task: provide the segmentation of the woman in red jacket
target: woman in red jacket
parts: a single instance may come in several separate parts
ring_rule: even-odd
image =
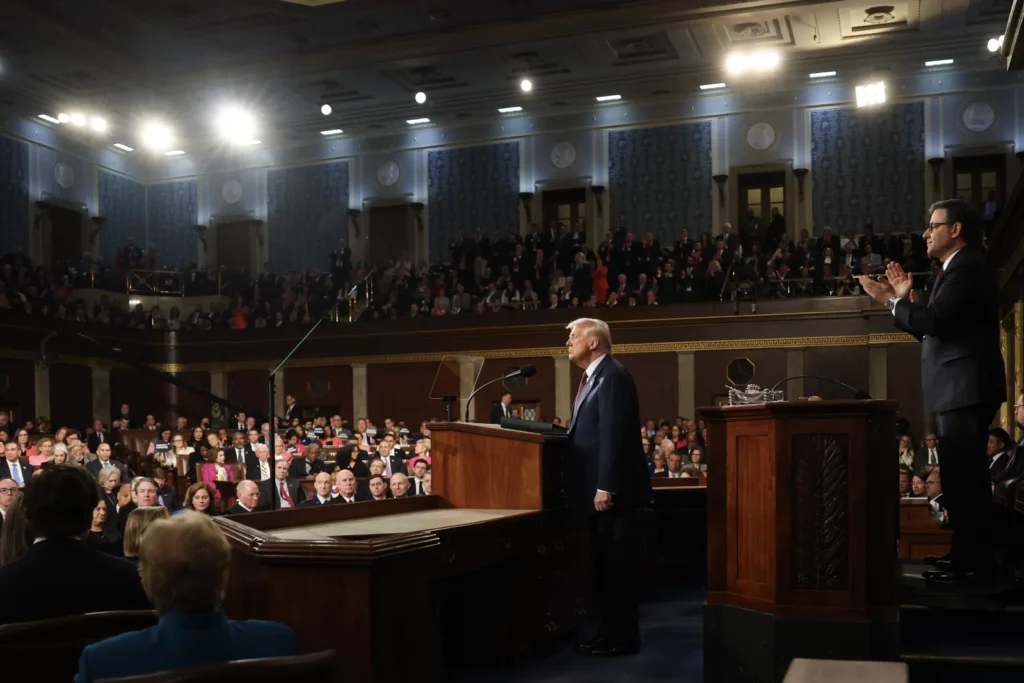
[[[592,290],[598,305],[604,305],[609,288],[608,279],[608,268],[603,263],[602,259],[598,256],[592,275]]]

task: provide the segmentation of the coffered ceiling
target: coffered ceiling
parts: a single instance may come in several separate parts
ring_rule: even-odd
[[[204,153],[216,145],[209,119],[221,103],[242,103],[257,112],[264,144],[306,145],[325,128],[342,128],[348,136],[386,134],[407,128],[406,118],[429,116],[433,125],[451,125],[498,116],[498,106],[521,105],[525,115],[540,116],[594,106],[594,96],[618,92],[626,101],[699,97],[698,84],[726,80],[721,64],[729,51],[771,47],[782,52],[782,67],[772,78],[729,82],[733,89],[773,89],[806,78],[808,71],[839,69],[841,78],[859,78],[879,70],[894,72],[920,70],[925,58],[955,57],[957,69],[998,69],[1000,63],[984,49],[985,39],[1002,33],[1012,0],[892,0],[888,2],[781,0],[715,2],[701,0],[189,0],[5,0],[0,31],[0,112],[26,117],[77,109],[104,113],[112,130],[93,143],[132,142],[141,120],[155,116],[168,120],[189,152]],[[518,91],[518,81],[529,75],[536,87],[528,96]],[[430,96],[427,105],[415,105],[412,94],[422,90]],[[335,109],[330,118],[319,114],[322,103]]]

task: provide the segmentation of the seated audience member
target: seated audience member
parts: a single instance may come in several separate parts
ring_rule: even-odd
[[[411,460],[424,460],[429,468],[431,464],[431,458],[430,454],[431,446],[431,440],[428,438],[421,438],[416,441],[414,445],[414,454]]]
[[[74,440],[69,438],[68,445],[69,456],[68,463],[69,464],[85,468],[88,463],[96,459],[95,455],[86,451],[85,445],[80,440]]]
[[[683,462],[682,455],[676,452],[672,452],[668,457],[667,462],[667,469],[666,478],[680,478],[682,474]]]
[[[384,476],[385,468],[385,464],[383,460],[375,457],[370,460],[367,466],[369,476]]]
[[[58,464],[63,464],[74,465],[69,459],[67,447],[63,444],[54,444],[52,458],[41,464],[39,469],[49,469]]]
[[[27,453],[29,464],[34,468],[38,468],[51,460],[53,456],[54,446],[52,439],[45,437],[40,439],[29,449]]]
[[[14,500],[21,495],[21,490],[12,479],[0,479],[0,530],[2,530],[3,524],[5,522],[7,513]]]
[[[690,465],[697,471],[703,474],[707,472],[707,464],[703,462],[703,450],[699,447],[694,447],[689,450]]]
[[[158,436],[151,440],[147,449],[146,455],[153,458],[158,462],[162,464],[166,464],[167,456],[171,450],[172,431],[169,427],[161,430]]]
[[[188,445],[193,448],[194,452],[198,452],[200,445],[206,444],[205,433],[203,426],[195,426],[192,431],[191,438]]]
[[[989,433],[987,448],[987,454],[989,458],[989,475],[993,484],[1001,479],[1011,461],[1011,457],[1008,451],[1013,442],[1008,433],[1000,428],[993,428]]]
[[[924,444],[925,458],[922,467],[925,471],[931,471],[931,469],[940,465],[937,447],[938,439],[936,433],[927,433]],[[918,467],[915,471],[922,471]]]
[[[57,466],[32,479],[26,486],[23,503],[29,530],[35,540],[24,557],[14,564],[0,568],[0,586],[45,586],[45,590],[8,590],[0,604],[0,624],[43,619],[101,611],[149,609],[149,604],[142,590],[136,568],[120,559],[111,557],[90,548],[81,540],[91,526],[93,511],[99,501],[99,492],[95,480],[84,470],[69,466]],[[83,582],[66,580],[71,569],[79,576],[103,581],[103,590],[86,590]]]
[[[395,435],[391,432],[386,432],[379,445],[377,457],[383,461],[385,465],[383,476],[388,479],[395,473],[406,473],[405,465],[400,451],[395,449]]]
[[[153,521],[169,517],[169,512],[162,506],[139,506],[129,514],[123,537],[123,554],[125,559],[133,563],[138,563],[139,549],[143,535]]]
[[[389,485],[393,498],[402,498],[409,497],[410,493],[410,485],[408,477],[399,472],[393,475],[390,480]]]
[[[925,482],[925,490],[929,499],[932,510],[933,519],[938,523],[945,524],[948,518],[942,491],[940,470],[936,468],[929,473]]]
[[[653,478],[662,478],[668,476],[667,471],[665,468],[665,457],[661,449],[657,449],[654,453],[652,458],[653,462],[650,466],[650,476]]]
[[[911,469],[901,464],[899,471],[899,494],[901,498],[907,498],[911,496],[911,481],[913,474]]]
[[[256,461],[247,464],[246,478],[255,481],[266,481],[272,478],[272,469],[269,448],[266,444],[260,443],[254,447]]]
[[[351,470],[343,469],[337,472],[335,489],[332,493],[336,503],[352,503],[368,499],[357,492],[357,482],[354,474]]]
[[[20,489],[24,487],[31,476],[34,468],[30,465],[26,463],[24,464],[20,462],[21,452],[16,442],[7,442],[4,446],[4,458],[0,463],[0,479],[13,479]]]
[[[232,470],[225,465],[226,454],[222,449],[217,451],[211,451],[211,461],[202,463],[201,468],[202,482],[208,484],[210,489],[214,492],[216,498],[220,497],[215,487],[215,482],[233,482],[234,478]]]
[[[93,510],[92,522],[89,532],[85,538],[86,546],[112,556],[120,556],[123,552],[123,544],[121,536],[116,531],[106,528],[107,512],[106,502],[101,499]]]
[[[428,465],[425,459],[421,457],[412,461],[412,476],[408,479],[410,488],[409,495],[415,496],[426,495],[423,489],[423,478],[428,469]]]
[[[238,483],[236,490],[236,502],[224,514],[229,515],[242,514],[255,511],[258,507],[260,493],[257,483],[247,479]]]
[[[148,477],[136,477],[130,483],[130,502],[118,508],[118,531],[125,537],[125,527],[128,517],[134,509],[145,507],[158,506],[157,495],[158,490],[156,483]]]
[[[151,476],[158,487],[158,504],[162,505],[172,512],[178,508],[178,502],[177,491],[166,483],[166,472],[161,468],[155,468]]]
[[[0,533],[0,567],[8,565],[22,558],[26,553],[33,540],[29,535],[23,507],[23,499],[20,495],[15,497],[8,507],[4,515],[4,524],[3,529]]]
[[[901,466],[904,466],[914,471],[924,467],[926,455],[924,452],[920,453],[915,452],[913,445],[913,439],[909,434],[904,434],[899,437],[899,462]]]
[[[926,498],[927,496],[925,481],[925,475],[918,473],[913,473],[911,480],[911,497],[918,498]]]
[[[179,470],[183,469],[179,465],[179,459],[185,456],[185,459],[192,461],[190,457],[195,453],[195,449],[186,443],[185,438],[182,434],[175,434],[171,438],[169,451],[164,454],[163,466]]]
[[[121,472],[114,467],[106,467],[99,471],[96,477],[101,490],[101,497],[107,508],[107,513],[106,524],[109,529],[117,530],[118,508],[118,495],[121,485]]]
[[[423,487],[424,495],[432,495],[432,473],[429,469],[424,475],[422,485],[423,483]]]
[[[121,483],[130,483],[131,477],[122,463],[111,459],[111,446],[107,443],[100,443],[96,450],[96,459],[86,464],[86,469],[95,477],[104,467],[115,467],[121,474]]]
[[[224,535],[208,517],[190,512],[170,519],[156,521],[148,529],[141,546],[139,568],[144,589],[160,616],[157,625],[144,630],[122,634],[86,647],[82,653],[74,683],[91,683],[99,679],[144,675],[157,672],[237,660],[297,655],[296,639],[291,628],[283,624],[263,621],[228,621],[222,609],[230,568],[230,547]]]
[[[316,442],[312,442],[306,448],[305,452],[302,457],[297,457],[293,459],[290,467],[290,476],[301,479],[310,476],[315,476],[324,470],[324,463],[320,458],[321,446]]]
[[[259,483],[261,509],[269,510],[272,503],[275,509],[283,509],[296,507],[306,500],[305,493],[298,480],[288,477],[290,466],[287,460],[281,459],[274,462],[274,469],[275,479]]]
[[[331,475],[322,471],[315,476],[314,485],[314,496],[300,504],[300,507],[305,507],[322,505],[326,505],[335,502],[331,495]]]
[[[381,475],[377,474],[378,475],[371,475],[367,483],[369,494],[372,500],[384,500],[389,497],[389,493],[387,485]]]
[[[184,508],[177,513],[181,513],[185,510],[192,510],[210,516],[214,514],[213,506],[217,493],[213,486],[204,481],[195,483],[188,488],[185,495]],[[222,450],[219,454],[223,455]]]
[[[341,468],[350,470],[356,478],[365,478],[369,476],[369,472],[366,464],[361,459],[363,451],[359,450],[357,445],[353,444],[347,444],[339,449],[336,458],[336,466]]]

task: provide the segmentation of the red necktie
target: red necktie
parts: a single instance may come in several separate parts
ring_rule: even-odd
[[[284,481],[280,481],[280,493],[283,500],[287,502],[290,506],[294,507],[294,502],[288,493],[286,489]]]

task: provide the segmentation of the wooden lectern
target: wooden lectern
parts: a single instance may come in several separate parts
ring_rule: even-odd
[[[894,401],[853,400],[784,402],[752,406],[701,408],[706,425],[710,458],[707,496],[708,522],[708,591],[704,622],[705,682],[780,682],[793,658],[838,659],[890,659],[898,657],[896,581],[899,505]]]

